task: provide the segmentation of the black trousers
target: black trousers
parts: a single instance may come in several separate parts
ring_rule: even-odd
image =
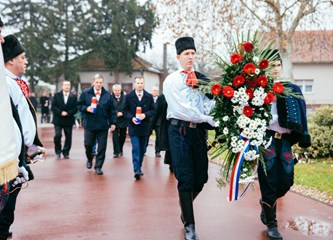
[[[97,139],[98,145],[96,158],[95,169],[98,168],[102,168],[105,158],[105,154],[107,145],[108,129],[104,130],[91,130],[85,129],[84,132],[84,143],[86,156],[88,160],[88,161],[92,161],[93,157],[94,156],[92,151],[93,147],[96,143],[96,139]]]
[[[277,199],[285,195],[290,189],[294,182],[294,159],[291,150],[290,144],[287,140],[283,139],[273,139],[270,146],[263,154],[266,165],[266,169],[267,175],[266,175],[260,162],[258,169],[258,178],[260,186],[262,200],[272,206],[273,206]]]
[[[55,147],[55,153],[58,154],[63,153],[64,156],[68,156],[71,148],[72,142],[72,130],[73,126],[64,126],[54,125],[55,131],[54,141]],[[65,138],[63,149],[61,143],[62,134],[62,130],[64,130]]]
[[[112,133],[113,144],[114,154],[115,155],[119,154],[123,152],[123,148],[125,141],[126,137],[127,127],[123,128],[118,128],[117,126],[116,128]]]
[[[21,183],[14,188],[12,188],[10,189],[11,193],[10,192],[9,197],[5,206],[3,210],[0,214],[0,236],[8,237],[10,227],[14,221],[14,214],[16,203],[17,197],[21,189]]]
[[[179,182],[177,186],[179,192],[200,192],[208,179],[208,162],[206,136],[206,130],[197,128],[192,128],[173,125],[169,125],[168,132],[171,156],[172,164],[175,176]]]

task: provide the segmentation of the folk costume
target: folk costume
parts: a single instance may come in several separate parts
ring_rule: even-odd
[[[291,147],[298,142],[299,147],[306,148],[311,146],[311,140],[308,132],[306,112],[306,105],[300,88],[296,84],[289,83],[284,86],[291,89],[293,93],[299,97],[292,96],[282,97],[278,97],[276,101],[272,103],[271,113],[272,117],[265,135],[272,138],[272,142],[268,149],[263,154],[266,165],[266,175],[263,167],[260,162],[258,170],[258,175],[261,193],[261,197],[260,204],[262,208],[260,216],[262,221],[268,228],[267,235],[272,239],[283,239],[277,229],[277,225],[276,214],[277,206],[276,202],[278,198],[282,197],[287,193],[294,182],[294,159]]]
[[[178,70],[172,73],[165,79],[163,87],[167,105],[167,115],[166,117],[169,121],[168,130],[169,146],[174,174],[178,181],[178,186],[179,200],[182,214],[181,219],[185,228],[185,239],[197,239],[195,228],[195,224],[193,206],[193,202],[203,188],[208,179],[207,132],[203,127],[206,122],[213,126],[215,123],[212,118],[208,115],[215,104],[215,102],[195,89],[198,84],[198,79],[202,78],[202,74],[192,71],[188,72],[180,66]],[[176,44],[177,55],[188,49],[196,50],[193,38],[187,37],[177,39]]]

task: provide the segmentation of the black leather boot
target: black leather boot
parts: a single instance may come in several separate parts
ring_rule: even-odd
[[[263,207],[266,218],[267,232],[267,236],[272,240],[281,240],[283,239],[281,235],[278,230],[277,226],[276,213],[276,201],[273,206],[271,206],[265,202],[262,201],[262,207]]]
[[[265,211],[264,210],[262,201],[260,198],[259,203],[261,207],[261,209],[260,218],[263,224],[266,225],[267,224],[266,219]]]
[[[198,240],[195,230],[194,212],[193,209],[193,193],[191,192],[179,192],[179,197],[181,210],[184,221],[184,226],[185,230],[184,232],[185,240]]]
[[[201,192],[194,192],[192,193],[193,199],[192,197],[193,201],[194,203],[194,201],[199,194]],[[180,216],[180,217],[183,224],[184,224],[185,221],[182,212]],[[180,202],[179,200],[179,204],[182,204]]]

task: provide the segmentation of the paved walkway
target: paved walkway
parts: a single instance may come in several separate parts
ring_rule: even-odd
[[[131,158],[131,146],[128,138],[126,142],[124,157],[112,159],[112,140],[109,136],[107,155],[103,170],[105,175],[99,176],[92,171],[85,168],[85,157],[83,145],[83,129],[73,129],[73,146],[69,160],[55,158],[53,147],[53,130],[52,125],[43,125],[39,130],[42,139],[48,150],[46,161],[37,163],[32,166],[35,176],[35,180],[29,183],[29,187],[20,192],[16,212],[16,219],[12,227],[13,239],[18,240],[71,240],[75,239],[94,240],[183,240],[183,228],[181,224],[175,178],[164,164],[162,158],[155,158],[153,145],[149,146],[143,167],[144,175],[140,181],[135,181],[133,177]],[[227,189],[220,190],[217,186],[215,179],[218,175],[219,166],[210,163],[209,173],[210,178],[203,191],[195,201],[195,211],[197,232],[201,240],[236,240],[240,239],[255,240],[265,240],[265,226],[259,221],[258,184],[254,183],[254,190],[249,190],[243,198],[236,202],[227,202]],[[333,239],[333,208],[291,192],[278,204],[278,216],[281,232],[285,240],[308,240]],[[300,231],[287,227],[288,223],[297,217],[313,220],[312,227],[323,230],[330,228],[329,236],[323,237],[305,234]]]

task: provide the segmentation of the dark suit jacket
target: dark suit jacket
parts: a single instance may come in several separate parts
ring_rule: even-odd
[[[112,125],[116,125],[116,120],[115,109],[113,105],[113,100],[110,93],[102,87],[101,95],[95,113],[91,113],[86,111],[91,104],[91,100],[95,95],[93,87],[89,88],[84,90],[81,95],[78,102],[78,109],[82,112],[83,118],[83,128],[91,130],[107,130]]]
[[[124,109],[125,117],[128,119],[129,123],[129,135],[132,136],[148,136],[150,133],[150,118],[154,117],[155,112],[154,101],[152,95],[146,91],[145,90],[141,100],[140,102],[135,92],[135,90],[133,90],[133,91],[126,95],[125,107]],[[139,105],[142,109],[142,114],[143,112],[146,116],[146,117],[140,124],[136,125],[132,122],[132,118],[135,117],[136,109]]]
[[[70,93],[68,97],[67,103],[65,105],[63,91],[60,91],[54,95],[52,103],[53,119],[53,124],[61,126],[71,126],[75,124],[75,115],[77,111],[77,98],[74,94]],[[69,114],[66,116],[61,116],[61,111],[65,111]]]
[[[123,116],[121,117],[117,117],[117,121],[116,126],[118,128],[126,128],[128,125],[128,119],[125,117],[124,112],[126,97],[127,96],[122,93],[120,97],[120,98],[119,102],[113,94],[112,96],[113,100],[113,104],[116,110],[116,115],[118,112],[122,112],[123,114]]]

